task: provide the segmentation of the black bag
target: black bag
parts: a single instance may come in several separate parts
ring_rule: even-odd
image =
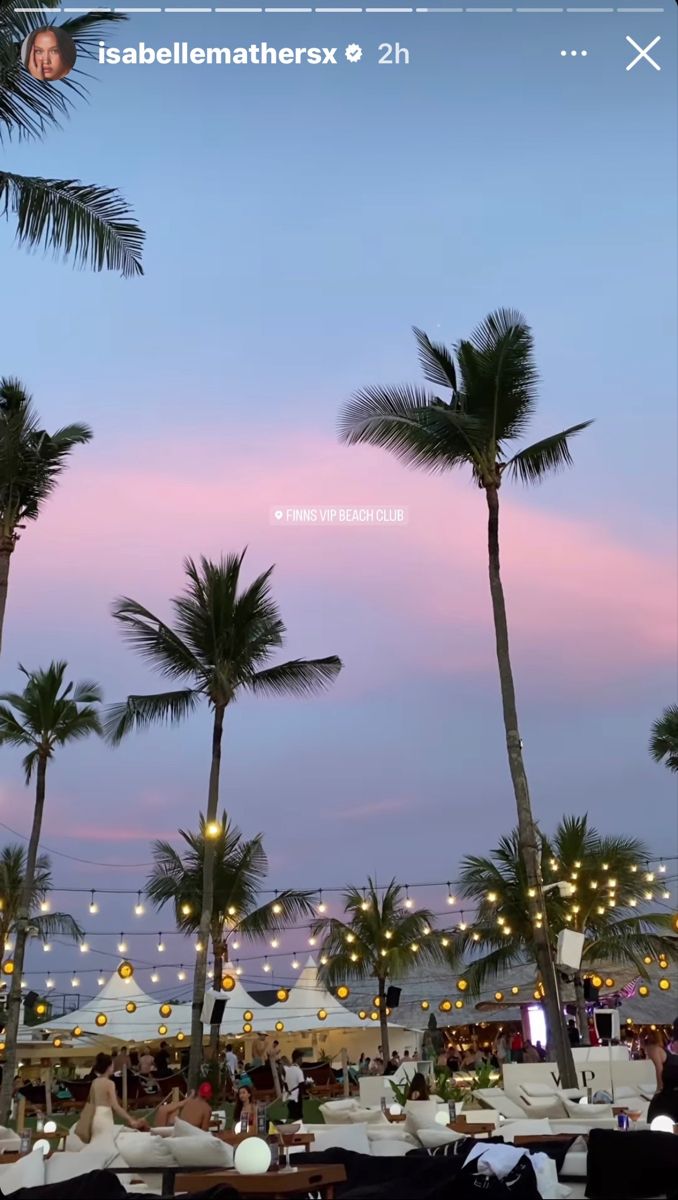
[[[535,1173],[529,1157],[526,1153],[521,1158],[511,1172],[501,1180],[492,1175],[479,1174],[476,1161],[464,1165],[455,1183],[455,1200],[541,1200]]]

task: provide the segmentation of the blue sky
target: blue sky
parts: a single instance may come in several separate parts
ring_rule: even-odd
[[[48,427],[81,417],[96,429],[37,528],[27,530],[14,558],[2,669],[4,687],[18,683],[13,664],[66,656],[75,674],[100,678],[108,700],[155,683],[121,644],[106,609],[121,591],[162,610],[181,584],[181,557],[248,547],[252,572],[276,561],[276,588],[290,632],[289,655],[341,653],[347,668],[332,694],[309,703],[245,701],[232,715],[225,741],[224,802],[246,832],[265,831],[275,885],[360,883],[369,871],[419,880],[452,878],[461,853],[484,851],[513,823],[485,586],[482,505],[466,481],[420,479],[378,453],[336,447],[336,417],[342,402],[362,383],[417,379],[411,325],[453,342],[499,304],[519,307],[533,325],[542,383],[535,437],[592,416],[597,423],[575,444],[576,467],[535,492],[507,494],[505,566],[523,730],[536,811],[549,829],[561,813],[588,810],[599,827],[642,834],[655,852],[676,853],[675,787],[645,753],[649,724],[675,695],[676,175],[675,9],[660,14],[139,15],[114,31],[110,44],[277,45],[363,45],[363,62],[332,67],[91,67],[90,101],[43,143],[11,146],[14,170],[119,186],[149,233],[142,281],[93,276],[14,248],[9,230],[0,230],[6,315],[1,370],[26,380]],[[193,823],[206,791],[209,720],[205,712],[183,729],[135,737],[114,753],[94,744],[67,751],[52,772],[45,844],[96,862],[146,863],[149,838]],[[272,530],[270,504],[367,495],[377,502],[406,503],[412,520],[398,532]],[[27,833],[31,811],[14,756],[5,751],[0,772],[0,819]],[[54,859],[55,883],[143,887],[144,869],[110,870]],[[659,73],[643,62],[629,73],[628,33],[643,47],[658,34]],[[376,47],[394,39],[410,48],[410,66],[376,66]],[[106,929],[128,928],[130,901],[111,898]],[[562,48],[588,49],[587,58],[561,58]],[[60,897],[81,914],[84,898]],[[111,938],[91,942],[113,955]],[[59,951],[65,971],[77,956]]]

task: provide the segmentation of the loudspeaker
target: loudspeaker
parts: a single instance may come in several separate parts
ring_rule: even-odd
[[[580,967],[585,938],[583,934],[570,930],[565,929],[560,932],[558,936],[556,958],[556,965],[576,971]]]
[[[25,1011],[29,1011],[34,1008],[35,1004],[39,999],[39,993],[32,991],[28,991],[24,997],[24,1007]]]
[[[599,989],[593,985],[591,978],[584,978],[584,998],[587,1003],[597,1003],[599,995]]]
[[[401,994],[401,989],[394,986],[389,986],[386,993],[386,1006],[392,1009],[398,1007]]]
[[[228,1000],[219,996],[214,993],[206,993],[204,1000],[201,1018],[203,1024],[210,1025],[220,1025],[223,1019],[225,1008]]]
[[[595,1027],[598,1038],[602,1041],[620,1040],[620,1022],[618,1010],[602,1009],[596,1009],[593,1014]]]

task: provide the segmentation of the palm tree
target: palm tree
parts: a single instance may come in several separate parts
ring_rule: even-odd
[[[548,887],[544,898],[553,951],[560,931],[566,928],[584,934],[582,965],[602,969],[606,963],[630,966],[642,976],[648,975],[644,957],[676,956],[670,915],[636,910],[663,892],[662,880],[646,869],[650,850],[638,839],[619,836],[601,836],[586,817],[563,817],[552,840],[542,839],[542,870],[544,877],[570,883],[575,890],[567,897],[556,887]],[[504,971],[534,959],[533,928],[528,909],[530,885],[520,851],[518,830],[500,841],[489,857],[466,857],[462,863],[460,879],[463,894],[478,903],[476,920],[462,939],[463,951],[473,954],[466,973],[474,992]],[[580,1033],[585,1045],[590,1042],[582,973],[576,971],[573,978]]]
[[[673,704],[666,707],[661,716],[653,723],[649,750],[652,757],[658,763],[663,761],[668,769],[673,772],[678,772],[678,705]]]
[[[91,428],[81,423],[68,425],[50,434],[41,428],[30,395],[18,379],[0,377],[0,652],[1,648],[11,558],[24,524],[37,519],[46,500],[54,490],[74,447],[88,442],[92,436]]]
[[[40,855],[36,861],[28,904],[31,935],[43,941],[55,936],[64,936],[80,942],[85,933],[71,915],[59,912],[41,913],[39,909],[40,903],[45,900],[50,890],[51,882],[50,861],[46,855]],[[5,845],[0,851],[0,958],[2,950],[10,936],[15,932],[19,914],[19,906],[26,875],[26,853],[22,845]]]
[[[221,991],[224,965],[229,962],[229,939],[236,938],[254,940],[282,931],[299,919],[313,915],[312,893],[288,889],[278,892],[272,900],[262,904],[258,903],[259,892],[268,872],[268,860],[262,842],[262,833],[246,841],[224,811],[219,823],[219,834],[213,841],[215,861],[210,937],[214,962],[214,991]],[[178,830],[184,844],[179,851],[166,841],[158,840],[153,845],[155,868],[148,881],[147,893],[157,909],[172,904],[178,929],[188,934],[197,933],[200,922],[205,854],[208,843],[205,820],[201,813],[199,833]],[[211,1055],[215,1059],[218,1051],[219,1023],[211,1027]]]
[[[225,712],[241,694],[309,696],[327,687],[337,677],[342,665],[336,655],[314,660],[299,659],[268,666],[274,653],[283,646],[286,630],[270,589],[272,567],[239,591],[244,552],[214,562],[203,557],[198,564],[187,558],[184,567],[188,582],[183,593],[172,600],[175,618],[174,628],[129,597],[116,600],[112,615],[122,625],[124,638],[165,678],[186,685],[180,689],[153,695],[130,695],[124,703],[112,707],[105,718],[106,738],[115,745],[133,729],[144,729],[156,723],[179,723],[206,700],[213,713],[211,759],[205,827],[206,835],[199,935],[193,985],[191,1046],[189,1065],[189,1087],[197,1087],[202,1047],[201,1013],[206,983],[207,951],[213,917],[215,843],[221,832],[218,819],[222,737]]]
[[[499,492],[505,476],[528,484],[541,482],[548,474],[571,464],[570,439],[591,422],[581,423],[512,453],[514,442],[525,433],[536,407],[536,372],[531,331],[521,314],[503,308],[489,315],[467,340],[462,340],[455,346],[456,359],[445,346],[432,342],[424,332],[414,329],[421,365],[427,382],[450,393],[447,400],[418,386],[373,386],[362,389],[348,402],[341,419],[341,435],[346,442],[375,444],[393,452],[407,464],[437,472],[464,466],[469,468],[476,485],[485,492],[488,511],[489,580],[508,760],[517,810],[521,854],[533,894],[530,901],[536,955],[546,987],[546,1009],[551,1043],[555,1049],[564,1086],[576,1086],[574,1065],[558,995],[557,978],[546,928],[536,917],[542,914],[539,841],[533,815],[523,755],[510,653],[505,597],[500,572],[499,533]]]
[[[76,180],[47,179],[0,170],[0,214],[15,217],[18,241],[29,247],[41,246],[71,258],[76,265],[120,271],[123,276],[142,274],[141,255],[144,235],[121,196],[115,189],[83,184]],[[27,34],[47,24],[43,9],[59,7],[59,0],[48,0],[32,11],[18,11],[13,0],[0,0],[0,137],[39,138],[69,113],[71,96],[85,97],[85,88],[71,77],[61,82],[58,87],[35,80],[22,66],[19,49]],[[102,33],[126,16],[118,12],[93,11],[69,18],[59,26],[74,39],[80,61],[95,58]]]
[[[312,936],[323,939],[320,975],[323,982],[329,987],[340,985],[348,980],[375,980],[382,1044],[385,1063],[390,1055],[386,991],[387,979],[401,979],[427,965],[451,963],[450,956],[443,948],[441,940],[433,934],[434,914],[427,909],[409,910],[403,888],[393,880],[381,892],[371,877],[365,890],[349,886],[342,895],[346,919],[327,917],[317,918],[312,927]]]
[[[27,680],[23,692],[0,694],[0,746],[18,747],[26,751],[23,764],[27,785],[35,777],[35,796],[32,827],[27,852],[23,883],[15,921],[16,937],[5,1033],[6,1037],[5,1067],[0,1092],[0,1123],[7,1123],[17,1058],[17,1040],[21,1001],[21,983],[27,939],[31,931],[31,905],[34,893],[38,852],[46,793],[47,768],[57,749],[101,731],[97,707],[101,701],[100,688],[92,681],[65,682],[67,666],[65,662],[53,661],[47,669],[30,672],[20,667]]]

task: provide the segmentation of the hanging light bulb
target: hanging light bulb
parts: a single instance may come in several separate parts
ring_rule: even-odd
[[[43,942],[43,951],[46,952],[50,952],[52,948],[50,943],[46,942]]]
[[[182,915],[186,916],[190,915],[192,910],[191,906],[187,901],[181,905],[181,911]]]
[[[71,986],[74,988],[79,986],[80,982],[79,978],[75,977],[74,976],[71,980]]]
[[[165,951],[165,945],[162,938],[162,934],[163,933],[159,932],[158,937],[157,952],[161,953]]]
[[[144,906],[142,902],[142,895],[141,891],[138,891],[137,896],[137,901],[134,907],[134,915],[138,917],[142,916],[144,913]]]
[[[97,982],[98,986],[103,987],[105,983],[105,979],[102,975],[97,978]]]
[[[406,896],[405,900],[404,905],[406,909],[411,910],[414,906],[414,901],[409,897],[409,892],[407,884],[405,888]]]
[[[271,940],[271,948],[276,949],[277,949],[279,945],[279,941],[276,937]]]
[[[299,968],[300,964],[298,960],[295,955],[291,965],[294,970],[300,969]]]
[[[150,976],[150,981],[155,984],[159,982],[160,977],[155,967],[154,967]]]
[[[654,873],[650,872],[648,872],[645,876],[646,882],[650,883],[654,882],[655,878],[655,877]]]
[[[181,965],[177,975],[178,980],[182,982],[186,980],[186,972]]]
[[[267,957],[264,962],[262,967],[263,971],[267,973],[271,971],[271,967]]]
[[[660,874],[665,874],[666,872],[666,866],[664,863],[660,863],[658,870]]]
[[[272,912],[276,915],[280,915],[283,911],[281,903],[276,899],[272,906]]]
[[[95,893],[93,889],[91,892],[91,898],[89,906],[89,912],[92,916],[99,912],[99,907],[95,899]]]
[[[122,954],[126,954],[128,947],[124,935],[125,934],[121,932],[119,941],[117,947],[118,952]]]
[[[326,955],[321,955],[320,960],[321,965],[326,965],[328,961],[328,959]],[[298,967],[298,962],[297,965]]]
[[[43,899],[40,904],[40,912],[44,914],[50,912],[50,901],[47,899]]]
[[[242,975],[242,968],[238,964],[235,969],[235,973],[238,977]]]
[[[51,977],[46,980],[46,988],[50,990],[54,988],[55,986],[55,981]]]
[[[366,895],[366,891],[363,887],[363,899],[360,907],[362,911],[368,911],[369,907],[369,903]]]
[[[448,888],[447,904],[451,906],[455,904],[455,897],[451,891],[451,885],[449,880],[447,884]]]
[[[231,917],[235,916],[237,912],[236,906],[230,905],[227,910],[227,914]]]
[[[87,942],[83,941],[82,943],[81,941],[79,948],[81,953],[87,953],[89,950],[89,945]]]
[[[207,823],[205,827],[205,833],[208,838],[213,839],[218,838],[221,832],[221,824],[217,821],[214,820]]]
[[[236,950],[240,948],[240,943],[237,939],[232,942],[232,948]]]
[[[662,899],[667,900],[671,898],[671,894],[670,891],[666,890],[662,893]]]
[[[636,907],[637,905],[637,901],[635,898],[631,898],[628,902],[630,907]]]
[[[312,947],[316,945],[317,941],[316,937],[310,936],[308,939],[308,945]]]
[[[326,912],[326,905],[323,900],[322,888],[319,892],[319,901],[317,907],[317,911],[322,914]]]
[[[195,949],[196,953],[199,953],[203,951],[204,947],[203,942],[199,939],[198,939],[195,944]]]

